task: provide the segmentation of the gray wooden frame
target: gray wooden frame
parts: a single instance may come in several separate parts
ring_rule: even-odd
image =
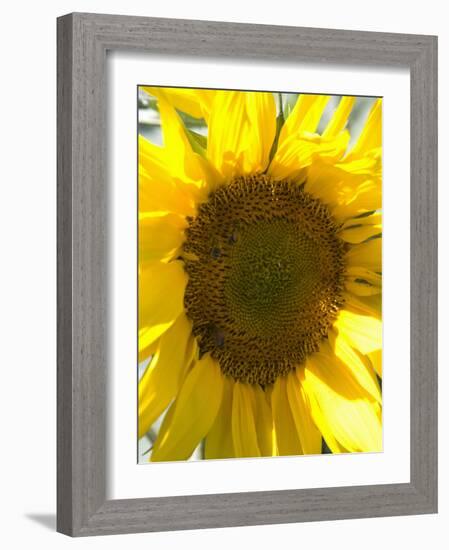
[[[428,513],[437,512],[437,37],[428,36],[147,18],[75,13],[58,18],[58,447],[57,531],[74,536],[251,525]],[[190,56],[384,65],[409,68],[411,75],[411,457],[411,483],[363,486],[119,500],[106,500],[105,443],[106,432],[107,322],[107,218],[105,62],[108,49]]]

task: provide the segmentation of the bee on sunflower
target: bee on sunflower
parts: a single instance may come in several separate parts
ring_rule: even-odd
[[[326,448],[333,453],[382,451],[381,347],[382,343],[381,299],[382,295],[381,172],[382,100],[375,100],[360,135],[353,141],[346,126],[357,99],[343,95],[321,132],[317,131],[330,96],[300,94],[287,117],[274,93],[140,87],[157,101],[163,138],[162,148],[139,136],[139,362],[148,364],[138,384],[138,434],[144,438],[158,419],[163,418],[148,456],[151,461],[188,460],[201,443],[205,459],[319,454]],[[205,121],[207,136],[198,135],[184,124],[185,114]]]

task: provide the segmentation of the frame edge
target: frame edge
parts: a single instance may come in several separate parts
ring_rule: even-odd
[[[101,64],[107,51],[117,42],[117,48],[139,47],[139,40],[148,52],[153,48],[153,41],[136,31],[137,20],[142,25],[153,23],[160,30],[168,26],[171,33],[178,23],[189,31],[190,25],[208,32],[208,41],[218,26],[243,29],[251,27],[256,34],[274,27],[267,25],[250,25],[243,23],[223,23],[75,13],[58,18],[58,480],[57,531],[72,536],[79,536],[149,531],[222,527],[393,515],[433,513],[437,511],[436,340],[436,206],[436,171],[437,151],[428,145],[436,145],[437,41],[435,36],[278,27],[289,32],[317,36],[320,32],[329,33],[328,42],[332,43],[332,36],[348,37],[357,34],[360,40],[369,34],[372,41],[377,35],[401,44],[399,53],[384,54],[389,64],[398,65],[400,59],[411,67],[411,108],[416,117],[412,140],[415,148],[411,157],[412,193],[418,193],[411,209],[417,225],[412,230],[412,249],[416,245],[421,257],[415,266],[412,260],[412,291],[427,292],[430,298],[415,313],[411,324],[423,326],[421,314],[435,331],[429,342],[421,335],[411,353],[416,359],[412,377],[411,402],[425,408],[426,413],[412,409],[411,460],[411,483],[386,486],[382,498],[380,486],[351,487],[260,493],[243,493],[105,501],[105,480],[95,482],[104,451],[94,448],[95,436],[104,418],[104,404],[99,406],[97,419],[93,408],[87,412],[79,410],[82,406],[91,407],[95,389],[87,386],[90,376],[96,388],[104,375],[92,372],[92,359],[101,348],[101,343],[96,340],[102,333],[98,331],[88,339],[86,356],[77,348],[86,336],[81,327],[87,322],[85,304],[76,305],[77,290],[85,290],[89,296],[93,287],[93,266],[86,266],[87,275],[82,276],[81,259],[91,260],[92,249],[83,255],[79,250],[83,222],[93,229],[94,248],[101,251],[103,243],[97,226],[87,218],[99,205],[101,216],[105,214],[99,194],[106,189],[103,181],[97,189],[83,192],[81,185],[91,184],[95,171],[102,181],[100,164],[104,162],[104,151],[96,140],[105,112],[94,112],[99,105],[95,85],[104,81]],[[81,158],[74,147],[86,145],[88,141],[102,157],[99,164],[89,158],[87,167],[80,168],[77,163]],[[95,117],[89,129],[73,117],[86,107]],[[344,503],[340,511],[336,509],[336,500],[328,503],[323,491],[329,496],[341,493]],[[357,499],[370,504],[370,512],[357,510],[354,503]],[[306,495],[313,500],[314,508],[309,514],[301,501]],[[83,70],[83,84],[78,83],[80,63],[87,60],[89,67]],[[213,500],[221,497],[225,516],[217,517],[217,502]],[[75,203],[81,198],[86,199],[88,212],[84,213]],[[314,44],[311,58],[318,59],[321,51]],[[323,60],[334,59],[323,45]],[[286,509],[288,500],[298,508],[290,512]],[[425,190],[418,188],[422,176],[426,180]],[[365,493],[374,489],[376,503]],[[104,307],[102,294],[94,304]],[[86,181],[79,180],[82,172],[91,177]],[[430,232],[424,237],[418,233],[424,227]],[[250,50],[255,44],[249,42],[241,46]],[[191,515],[204,513],[202,522]],[[128,22],[135,32],[125,33]],[[86,444],[88,449],[79,451],[78,444]],[[271,513],[264,507],[272,502]],[[93,316],[101,319],[102,310]],[[254,507],[245,513],[245,505]],[[321,497],[322,507],[315,504]],[[216,49],[224,49],[224,41]]]
[[[72,447],[72,299],[71,291],[72,285],[72,165],[72,103],[73,37],[73,15],[69,14],[57,19],[57,320],[57,390],[58,394],[57,407],[57,531],[69,535],[73,534]]]

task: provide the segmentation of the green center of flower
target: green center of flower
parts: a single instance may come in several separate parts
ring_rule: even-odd
[[[235,244],[228,252],[229,275],[224,284],[224,294],[231,316],[238,321],[239,326],[249,335],[262,338],[268,338],[276,334],[280,336],[287,330],[293,314],[306,307],[311,295],[319,282],[319,261],[315,251],[314,240],[286,220],[273,219],[242,227]]]
[[[263,175],[237,178],[220,187],[200,206],[196,217],[189,220],[182,254],[189,277],[185,297],[186,313],[193,323],[193,331],[197,338],[201,353],[209,352],[217,359],[224,374],[243,382],[267,385],[302,363],[308,354],[318,349],[320,343],[327,335],[343,302],[344,244],[336,236],[337,227],[327,208],[303,190],[303,186],[289,181],[276,182]]]

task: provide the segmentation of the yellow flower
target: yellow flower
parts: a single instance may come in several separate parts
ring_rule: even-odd
[[[353,146],[346,126],[356,98],[343,96],[321,134],[316,132],[330,97],[301,94],[285,121],[272,93],[152,88],[142,88],[157,99],[164,142],[161,148],[139,136],[139,361],[150,362],[139,383],[139,438],[147,434],[157,419],[165,413],[150,455],[152,461],[186,460],[203,441],[205,458],[249,457],[322,453],[323,439],[331,452],[361,452],[382,450],[381,397],[381,212],[381,100],[375,101],[363,129]],[[186,127],[179,112],[205,120],[208,137],[200,136]]]

